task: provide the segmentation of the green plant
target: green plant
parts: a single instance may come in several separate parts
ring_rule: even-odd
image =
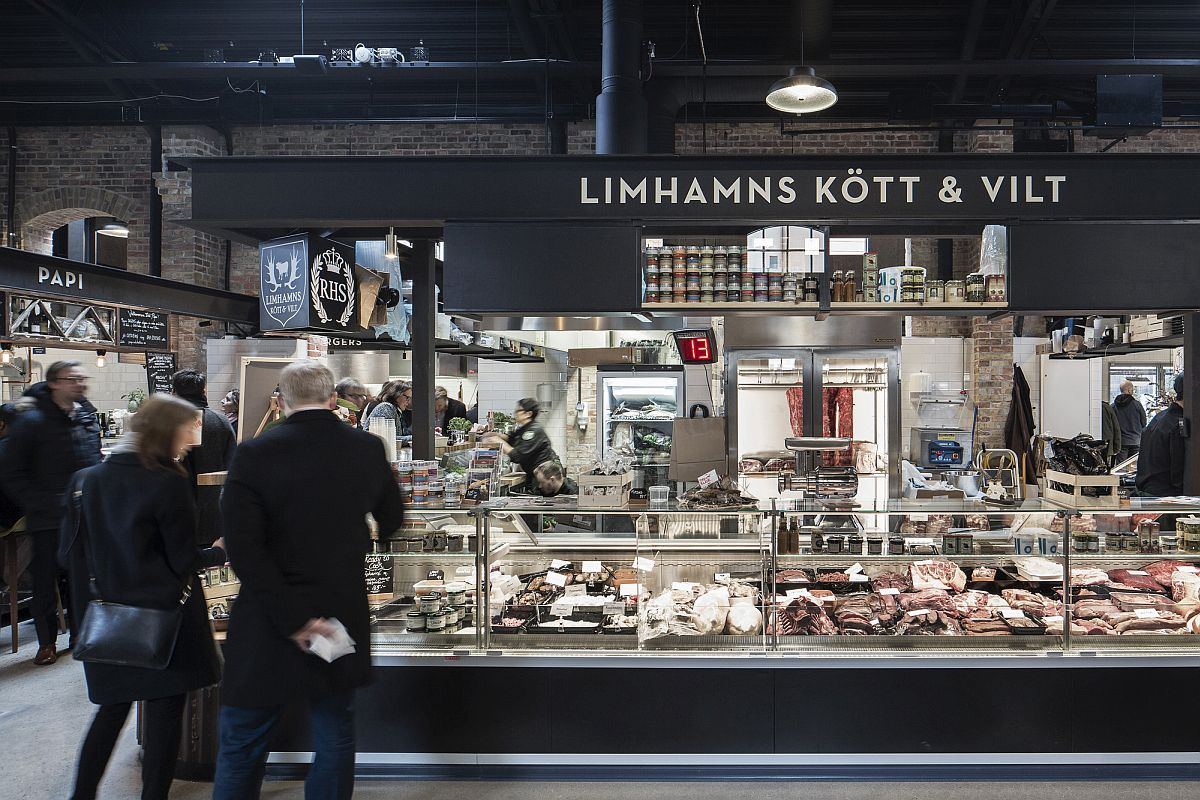
[[[494,427],[499,428],[504,425],[511,425],[514,421],[512,416],[502,412],[494,412],[492,414],[492,422]]]
[[[472,429],[472,424],[468,419],[460,417],[455,417],[449,421],[448,426],[451,431],[457,431],[468,432]]]
[[[139,406],[148,398],[144,389],[136,388],[127,393],[120,398],[127,400],[127,409],[131,412],[136,412]]]

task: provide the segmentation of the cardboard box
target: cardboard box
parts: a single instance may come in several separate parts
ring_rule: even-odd
[[[709,471],[716,470],[719,475],[728,474],[728,462],[726,424],[726,417],[679,418],[675,421],[672,431],[672,446],[668,478],[673,481],[694,481]]]
[[[583,508],[614,508],[623,507],[628,504],[633,481],[633,473],[629,472],[616,475],[580,475],[577,480],[578,490],[578,507]]]
[[[572,368],[587,367],[596,367],[601,365],[620,364],[637,364],[642,363],[643,354],[640,349],[629,347],[619,347],[615,348],[577,348],[568,350],[568,366]]]

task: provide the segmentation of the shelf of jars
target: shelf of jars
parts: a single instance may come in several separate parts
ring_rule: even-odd
[[[879,268],[876,253],[864,254],[861,275],[854,270],[826,271],[824,253],[762,251],[734,245],[665,244],[661,247],[647,246],[644,250],[642,310],[648,312],[855,314],[903,313],[922,315],[969,315],[1001,312],[1008,308],[1006,275],[974,273],[963,280],[930,280],[924,267],[912,266]]]

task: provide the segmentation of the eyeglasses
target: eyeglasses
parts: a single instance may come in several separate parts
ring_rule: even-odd
[[[413,393],[410,392],[399,395],[402,400],[403,399],[411,400],[412,398],[412,394]]]
[[[70,377],[64,377],[56,378],[54,382],[64,382],[80,384],[86,383],[88,379],[86,376],[72,376]]]

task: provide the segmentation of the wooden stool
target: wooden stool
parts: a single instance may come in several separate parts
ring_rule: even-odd
[[[0,536],[5,542],[5,561],[7,577],[7,588],[9,596],[9,608],[11,631],[11,643],[12,653],[18,652],[18,588],[20,573],[18,566],[18,552],[17,541],[19,536],[25,532],[25,521],[22,517],[10,528],[0,530]]]

